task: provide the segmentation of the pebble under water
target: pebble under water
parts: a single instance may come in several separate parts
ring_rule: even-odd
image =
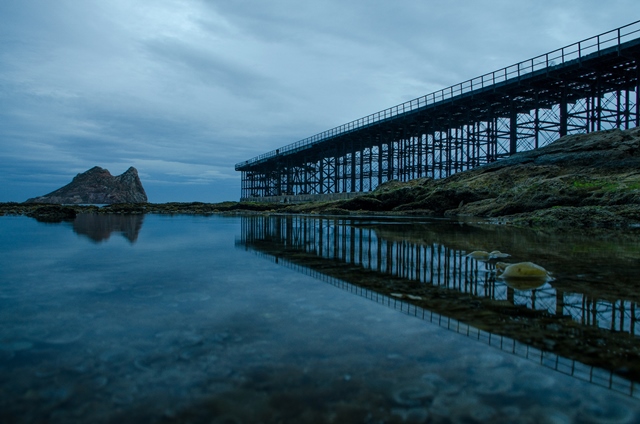
[[[14,423],[394,423],[639,423],[640,407],[634,384],[617,374],[558,356],[552,357],[577,371],[572,373],[548,367],[540,350],[540,361],[519,353],[527,345],[504,338],[500,347],[482,340],[487,331],[445,318],[422,319],[426,309],[398,306],[399,300],[383,294],[363,296],[354,285],[340,286],[321,277],[319,267],[312,273],[301,273],[293,252],[276,256],[247,241],[247,217],[122,216],[110,234],[102,221],[98,235],[84,224],[80,232],[72,223],[46,224],[24,217],[0,217],[0,422]],[[376,223],[391,231],[397,222]],[[593,384],[597,376],[611,384]],[[504,348],[510,340],[515,348]]]

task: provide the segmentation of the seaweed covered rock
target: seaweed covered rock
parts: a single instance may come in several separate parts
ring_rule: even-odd
[[[66,221],[73,221],[76,217],[76,210],[70,207],[54,205],[48,205],[44,206],[38,207],[25,215],[36,219],[37,221],[54,223]]]
[[[627,130],[612,130],[564,137],[539,149],[517,153],[507,158],[441,179],[421,179],[404,183],[396,181],[385,183],[368,196],[366,202],[358,198],[348,201],[353,204],[364,203],[375,204],[377,210],[408,214],[414,211],[430,211],[439,216],[513,217],[512,222],[520,225],[543,226],[565,224],[582,227],[606,227],[637,226],[640,222],[640,153],[640,127]],[[332,207],[349,207],[337,204]]]

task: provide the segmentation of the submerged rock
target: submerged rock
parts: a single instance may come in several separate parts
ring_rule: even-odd
[[[536,288],[541,286],[552,277],[550,273],[543,267],[531,262],[523,262],[512,264],[507,264],[500,262],[496,264],[496,268],[500,274],[498,277],[506,281],[511,287],[521,290],[527,290]]]
[[[504,268],[501,275],[502,278],[534,278],[547,277],[549,274],[547,270],[540,266],[534,263],[530,262],[521,262],[519,263],[511,264],[507,264]]]
[[[493,259],[497,259],[506,258],[511,256],[510,254],[504,253],[496,250],[491,252],[490,253],[490,258]]]
[[[83,173],[79,174],[67,185],[46,195],[29,199],[25,203],[72,204],[104,204],[127,203],[147,203],[147,196],[135,168],[131,167],[125,172],[118,176],[112,176],[108,170],[96,166]]]
[[[465,256],[478,260],[483,261],[489,260],[490,258],[490,253],[486,251],[474,251],[470,253]]]

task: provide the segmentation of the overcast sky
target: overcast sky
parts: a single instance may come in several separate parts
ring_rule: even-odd
[[[640,18],[637,0],[464,0],[352,0],[0,0],[0,201],[21,201],[50,192],[70,182],[76,174],[98,165],[118,176],[130,166],[136,167],[151,202],[238,200],[240,193],[240,174],[233,169],[236,163],[386,108],[626,24]]]

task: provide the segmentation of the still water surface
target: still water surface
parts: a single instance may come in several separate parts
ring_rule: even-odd
[[[640,403],[632,361],[624,362],[637,349],[636,302],[638,244],[633,241],[562,238],[454,222],[290,217],[79,216],[74,223],[46,224],[24,217],[0,217],[0,422],[119,422],[274,423],[279,422],[416,423],[429,422],[632,423],[640,421]],[[532,260],[554,271],[554,279],[535,288],[511,287],[495,277],[495,263],[465,257],[470,250],[505,250],[516,260]],[[583,346],[582,352],[567,351],[572,346]],[[562,342],[574,334],[575,344]]]

